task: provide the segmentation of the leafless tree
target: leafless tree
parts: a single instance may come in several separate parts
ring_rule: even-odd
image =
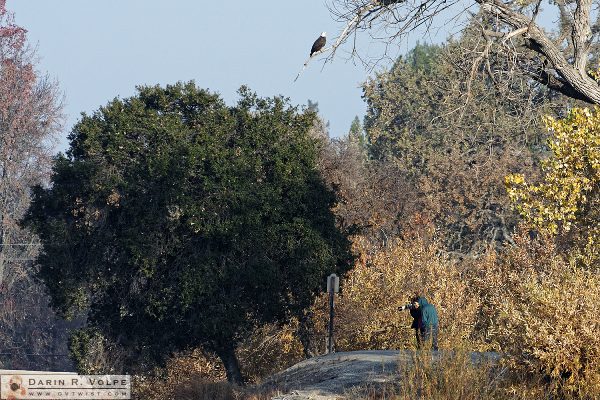
[[[596,73],[590,66],[600,30],[600,17],[596,9],[599,3],[592,0],[563,0],[549,1],[549,8],[555,8],[559,17],[553,30],[546,30],[539,23],[542,5],[542,0],[337,0],[331,0],[330,9],[332,13],[342,25],[342,29],[331,46],[321,51],[328,52],[326,61],[331,60],[345,43],[353,41],[352,54],[357,54],[355,44],[357,34],[365,30],[388,44],[421,26],[431,24],[433,18],[454,5],[461,4],[479,20],[482,40],[487,44],[475,60],[482,64],[490,53],[503,54],[510,62],[510,73],[519,72],[538,82],[569,97],[593,104],[600,104],[600,88],[595,77]],[[507,71],[497,71],[490,68],[488,72],[493,76]]]
[[[0,354],[0,367],[8,368],[63,367],[67,362],[64,326],[53,316],[42,288],[35,278],[34,258],[40,249],[37,238],[28,231],[21,228],[19,222],[29,206],[31,185],[44,183],[49,174],[54,143],[61,129],[62,115],[61,97],[56,83],[38,74],[35,70],[35,52],[26,44],[26,31],[14,23],[13,16],[4,8],[4,0],[0,0]]]

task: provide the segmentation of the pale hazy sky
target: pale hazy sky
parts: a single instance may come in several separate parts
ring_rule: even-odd
[[[312,43],[322,31],[327,31],[330,39],[338,33],[341,26],[333,20],[323,0],[241,0],[219,1],[185,0],[7,0],[7,10],[14,12],[17,23],[27,29],[30,42],[38,46],[39,70],[58,80],[66,101],[66,117],[65,136],[79,117],[80,112],[91,112],[115,97],[127,97],[134,94],[136,84],[166,84],[193,79],[201,87],[220,93],[229,105],[237,100],[236,90],[244,83],[261,96],[285,95],[295,104],[306,104],[308,99],[318,102],[323,119],[330,121],[331,136],[339,136],[347,132],[354,116],[363,117],[366,109],[359,86],[372,72],[346,58],[347,54],[340,52],[334,63],[326,65],[322,72],[323,60],[314,59],[297,81],[293,81],[308,55]],[[447,26],[426,36],[415,34],[399,44],[393,54],[404,53],[418,40],[422,42],[441,42],[452,29]],[[377,54],[381,48],[365,39],[359,46],[362,53]],[[67,145],[63,139],[61,149]]]

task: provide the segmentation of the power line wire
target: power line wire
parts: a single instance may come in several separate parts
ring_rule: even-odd
[[[41,243],[1,243],[0,246],[40,246],[43,244]]]
[[[69,357],[69,355],[67,354],[53,354],[33,353],[24,353],[26,354],[20,353],[22,354],[16,353],[0,353],[0,356],[31,356],[58,357]]]

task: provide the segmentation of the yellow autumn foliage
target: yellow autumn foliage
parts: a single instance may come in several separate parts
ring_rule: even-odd
[[[575,108],[564,119],[546,118],[545,123],[552,136],[548,143],[552,155],[541,164],[544,174],[543,181],[537,184],[528,183],[524,176],[517,174],[506,176],[506,182],[509,196],[518,211],[529,224],[545,233],[564,238],[564,242],[573,247],[577,255],[584,265],[596,265],[600,260],[600,108],[594,110]]]
[[[479,303],[477,299],[469,296],[467,281],[459,264],[440,253],[437,244],[418,237],[408,240],[394,239],[384,248],[371,252],[367,241],[359,237],[354,240],[355,251],[362,256],[354,269],[347,274],[341,285],[341,294],[336,300],[335,335],[336,350],[341,351],[372,349],[398,349],[415,347],[415,332],[410,327],[412,319],[408,311],[399,311],[398,307],[407,303],[414,292],[420,292],[437,308],[440,322],[439,344],[441,348],[454,348],[464,343],[472,335]],[[326,294],[317,301],[314,313],[316,319],[317,339],[322,341],[325,336],[328,316],[327,299]]]

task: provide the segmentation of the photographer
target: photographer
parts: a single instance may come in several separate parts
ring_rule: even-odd
[[[416,295],[411,299],[411,303],[400,307],[399,310],[403,310],[408,309],[413,319],[411,326],[411,328],[415,329],[415,333],[417,344],[417,348],[420,349],[423,343],[428,342],[431,337],[432,343],[432,349],[438,351],[438,335],[439,329],[437,312],[434,306],[428,302],[424,296]]]

